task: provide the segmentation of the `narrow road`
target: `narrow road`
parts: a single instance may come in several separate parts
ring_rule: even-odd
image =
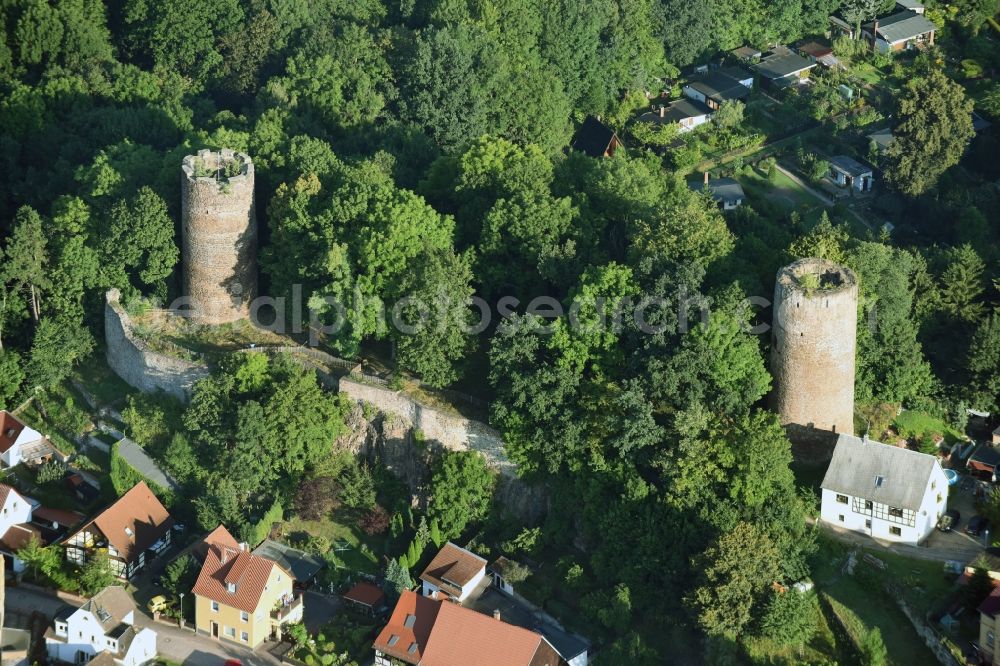
[[[964,565],[975,559],[984,549],[981,543],[962,533],[958,532],[943,534],[936,531],[923,543],[927,545],[915,546],[906,544],[882,542],[862,534],[836,528],[825,523],[819,522],[825,533],[844,543],[861,547],[874,552],[885,552],[912,558],[931,561],[958,561]]]
[[[157,633],[157,650],[161,658],[191,666],[220,666],[226,659],[240,659],[245,666],[275,666],[281,663],[262,646],[254,651],[235,645],[226,644],[208,637],[195,634],[191,627],[182,629],[174,624],[155,622],[148,616],[137,611],[135,625],[142,628],[149,627]],[[51,617],[65,606],[80,606],[80,601],[69,597],[60,598],[53,592],[43,592],[23,587],[6,587],[5,609],[10,612],[29,614],[34,611],[39,611]]]

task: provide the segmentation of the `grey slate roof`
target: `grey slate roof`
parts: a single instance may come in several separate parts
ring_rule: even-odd
[[[268,539],[263,542],[253,550],[253,554],[272,560],[292,574],[297,582],[303,583],[310,581],[325,565],[324,560],[319,557],[291,547],[276,541]]]
[[[914,38],[937,29],[936,25],[924,16],[909,10],[904,10],[878,20],[878,33],[888,43],[894,43]],[[874,26],[874,22],[866,26],[870,31]]]
[[[891,128],[884,128],[866,135],[870,140],[875,142],[879,149],[885,149],[890,145],[893,139],[893,136]]]
[[[743,188],[736,180],[729,178],[718,178],[709,181],[708,188],[714,201],[733,202],[746,198]],[[705,188],[703,181],[697,181],[690,184],[693,190],[700,191]]]
[[[811,61],[786,49],[777,50],[773,54],[762,59],[754,68],[767,79],[779,79],[816,66]]]
[[[650,111],[643,114],[639,117],[640,121],[647,122],[664,123],[679,122],[686,119],[713,114],[713,110],[701,102],[691,99],[685,98],[674,101],[665,109],[665,114],[661,117],[658,111]]]
[[[738,58],[743,59],[751,59],[760,57],[761,51],[755,48],[747,46],[741,46],[731,51],[732,54]]]
[[[750,90],[737,80],[726,74],[717,71],[710,73],[701,79],[689,83],[690,87],[700,92],[707,97],[720,102],[728,100],[743,99],[749,96]]]
[[[829,161],[831,166],[851,176],[860,176],[872,173],[872,168],[846,155],[833,156]]]
[[[933,456],[852,436],[840,434],[832,459],[821,486],[825,490],[870,500],[897,508],[915,510],[919,509],[932,472],[937,462]],[[876,486],[876,477],[883,477],[881,487]]]
[[[157,463],[151,458],[146,453],[137,443],[125,437],[117,443],[117,450],[119,455],[148,480],[164,489],[177,490],[181,487],[178,482],[171,476],[159,467]]]

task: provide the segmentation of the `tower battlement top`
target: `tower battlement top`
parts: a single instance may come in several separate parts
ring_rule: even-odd
[[[235,184],[253,177],[253,161],[247,154],[228,149],[214,151],[207,149],[201,149],[196,154],[184,156],[182,163],[182,169],[187,179],[192,182],[203,182],[214,180],[220,183],[225,182]]]
[[[777,276],[777,285],[784,290],[805,292],[807,296],[814,294],[821,294],[826,297],[842,293],[852,292],[856,290],[858,282],[855,273],[848,268],[826,259],[816,258],[804,258],[780,269]]]

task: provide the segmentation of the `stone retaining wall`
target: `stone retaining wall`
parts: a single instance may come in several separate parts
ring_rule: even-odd
[[[194,383],[209,374],[207,365],[174,357],[152,350],[147,343],[133,333],[131,319],[119,303],[120,291],[113,288],[106,293],[105,324],[106,358],[111,369],[128,384],[144,392],[163,391],[183,401],[188,400]]]
[[[339,379],[339,391],[357,401],[371,404],[381,411],[390,413],[403,418],[417,431],[421,433],[425,441],[435,442],[450,450],[473,450],[482,454],[490,465],[508,477],[516,477],[516,467],[507,459],[504,449],[504,443],[499,432],[483,423],[457,416],[450,415],[426,406],[399,392],[362,383],[346,376]]]

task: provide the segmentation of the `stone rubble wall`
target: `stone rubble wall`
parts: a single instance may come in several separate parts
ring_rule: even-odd
[[[144,392],[150,393],[163,391],[183,401],[188,401],[195,382],[209,374],[207,365],[170,356],[153,350],[140,338],[134,335],[131,319],[119,303],[120,291],[113,288],[106,293],[105,324],[106,358],[111,369],[128,384]]]
[[[426,501],[429,488],[430,471],[437,456],[442,450],[460,451],[473,450],[483,455],[488,465],[500,474],[495,494],[496,501],[514,516],[528,523],[537,523],[548,507],[548,497],[542,487],[528,484],[517,476],[516,466],[507,458],[500,433],[483,423],[447,414],[421,404],[399,392],[363,383],[348,377],[341,377],[339,391],[356,402],[348,423],[351,432],[338,442],[338,447],[375,462],[380,462],[407,484],[418,503]]]
[[[200,323],[215,324],[231,322],[248,316],[250,303],[257,293],[257,226],[254,202],[254,167],[250,156],[226,149],[217,152],[206,150],[185,157],[182,164],[181,201],[181,229],[184,294],[191,299],[191,317]],[[240,164],[240,174],[218,180],[213,176],[198,176],[198,165],[210,168],[228,161]]]
[[[339,380],[339,392],[355,400],[370,404],[382,411],[391,413],[402,418],[416,430],[421,431],[424,441],[435,442],[449,450],[473,450],[482,454],[491,466],[506,476],[515,476],[516,468],[506,457],[503,440],[497,431],[483,423],[457,416],[453,416],[423,405],[398,391],[368,385],[345,376]]]
[[[791,425],[805,430],[814,429],[853,435],[855,364],[858,299],[857,277],[850,270],[823,259],[803,259],[781,269],[777,274],[773,303],[771,369],[775,382],[771,405],[779,414],[782,425]],[[810,294],[797,283],[798,277],[807,274],[835,274],[843,281],[840,286],[815,290]]]

